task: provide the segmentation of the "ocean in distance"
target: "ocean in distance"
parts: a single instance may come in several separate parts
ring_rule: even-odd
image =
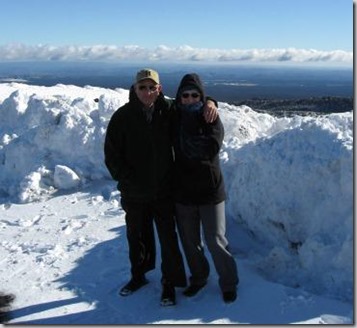
[[[175,97],[177,87],[184,74],[194,72],[198,73],[204,82],[207,94],[222,102],[232,103],[243,102],[247,100],[257,99],[278,100],[287,99],[291,100],[321,97],[336,97],[353,98],[353,68],[343,67],[325,68],[327,67],[271,66],[235,65],[211,64],[207,65],[199,63],[181,64],[157,63],[121,64],[90,62],[0,62],[0,82],[21,81],[28,84],[50,86],[60,83],[81,86],[89,85],[113,89],[118,88],[129,89],[138,70],[144,67],[150,67],[158,70],[165,95]]]

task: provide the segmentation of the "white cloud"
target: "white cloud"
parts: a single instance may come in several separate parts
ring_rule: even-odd
[[[195,48],[185,45],[177,47],[169,47],[164,45],[160,45],[154,48],[145,48],[135,45],[118,46],[112,45],[79,46],[71,45],[67,46],[35,45],[27,45],[19,43],[0,45],[0,61],[20,61],[24,60],[47,61],[91,61],[95,60],[110,61],[138,61],[142,60],[161,61],[178,61],[213,62],[237,63],[241,62],[264,63],[279,63],[283,62],[300,63],[338,63],[352,65],[353,61],[353,52],[339,50],[325,51],[310,49],[298,49],[294,48],[280,49],[221,49]]]

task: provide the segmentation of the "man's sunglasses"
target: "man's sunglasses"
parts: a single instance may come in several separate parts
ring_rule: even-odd
[[[138,88],[141,91],[148,90],[152,92],[156,91],[157,90],[157,86],[151,85],[153,86],[139,85]]]
[[[185,92],[181,94],[182,98],[186,98],[185,99],[191,96],[192,98],[196,98],[200,97],[200,94],[198,93],[191,93]]]

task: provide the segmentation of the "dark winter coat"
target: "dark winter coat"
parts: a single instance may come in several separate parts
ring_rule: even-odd
[[[174,139],[175,161],[175,177],[174,181],[175,197],[176,201],[183,204],[190,205],[216,204],[225,200],[226,196],[223,176],[220,168],[219,157],[219,153],[224,137],[224,127],[219,117],[212,123],[206,123],[203,116],[202,103],[199,103],[200,109],[184,106],[180,102],[180,98],[181,90],[193,87],[201,93],[203,99],[205,99],[203,87],[199,77],[195,74],[187,74],[181,81],[176,98],[177,113],[175,115],[175,135]]]
[[[118,181],[118,187],[122,197],[128,200],[141,201],[149,201],[172,196],[173,157],[172,142],[172,124],[173,112],[172,101],[165,99],[164,95],[161,93],[155,103],[155,107],[151,123],[147,122],[142,108],[143,106],[137,97],[132,87],[130,91],[129,102],[120,108],[115,112],[110,120],[107,130],[104,149],[105,155],[105,163],[114,180]]]

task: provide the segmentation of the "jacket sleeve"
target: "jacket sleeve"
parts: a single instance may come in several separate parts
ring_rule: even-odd
[[[212,139],[213,146],[212,147],[212,151],[210,155],[210,157],[212,157],[218,154],[222,146],[224,138],[224,127],[222,122],[219,116],[218,116],[216,120],[213,123],[209,124],[206,123],[208,129],[208,133]]]
[[[125,179],[129,174],[129,170],[125,162],[124,144],[125,140],[123,132],[123,128],[118,116],[119,115],[114,115],[109,122],[105,138],[104,146],[105,164],[113,179],[123,184]]]

